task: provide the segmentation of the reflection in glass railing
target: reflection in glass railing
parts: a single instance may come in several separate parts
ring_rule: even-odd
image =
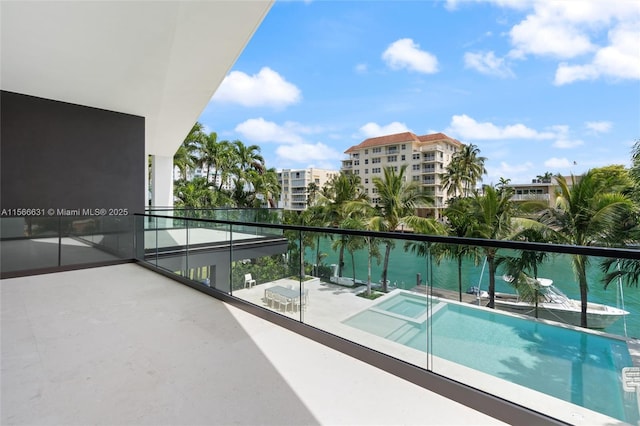
[[[91,265],[131,259],[133,255],[134,245],[134,237],[133,216],[51,216],[47,217],[4,217],[0,219],[1,234],[1,270],[2,274],[40,270],[72,266]]]

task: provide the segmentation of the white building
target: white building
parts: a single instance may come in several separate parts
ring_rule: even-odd
[[[309,184],[314,183],[320,190],[330,179],[339,174],[338,170],[332,170],[313,168],[306,169],[284,169],[278,172],[278,180],[281,187],[281,193],[278,207],[288,210],[295,210],[300,211],[305,210],[309,204],[308,196],[309,198],[308,190]]]
[[[406,172],[406,179],[420,182],[434,200],[434,206],[419,213],[433,215],[437,213],[433,210],[443,208],[447,198],[446,191],[442,188],[440,175],[444,172],[452,157],[462,146],[461,142],[442,133],[418,136],[411,132],[400,133],[367,139],[359,144],[351,147],[344,152],[349,157],[342,161],[342,172],[359,175],[365,190],[374,205],[380,201],[376,194],[376,189],[373,184],[373,177],[383,177],[383,169],[389,166],[394,167],[397,172],[403,164],[408,165]]]

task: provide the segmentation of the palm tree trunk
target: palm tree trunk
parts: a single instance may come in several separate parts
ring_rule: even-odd
[[[580,289],[581,307],[581,327],[588,328],[587,313],[587,307],[588,299],[587,301],[588,286],[586,274],[586,266],[587,260],[586,256],[580,255],[574,255],[574,266],[576,270],[578,277]]]
[[[462,255],[457,255],[458,277],[459,297],[459,301],[462,302],[462,271],[461,273],[462,267]]]
[[[489,302],[488,307],[493,308],[495,307],[495,263],[494,258],[495,254],[487,255],[487,260],[489,267]]]
[[[318,234],[316,238],[316,270],[319,277],[318,269],[319,271],[320,263],[320,234]]]
[[[353,276],[353,282],[355,288],[356,278],[356,272],[354,256],[354,252],[352,250],[351,253],[352,266]]]
[[[368,266],[367,287],[367,295],[370,296],[371,294],[371,242],[370,238],[372,237],[367,237],[368,247]]]
[[[345,243],[344,236],[339,237],[342,239],[339,251],[338,277],[342,277],[343,273],[344,259],[344,245]]]
[[[383,266],[382,277],[382,284],[383,292],[387,293],[388,289],[387,283],[388,265],[391,247],[391,243],[387,243],[385,249],[385,254]]]

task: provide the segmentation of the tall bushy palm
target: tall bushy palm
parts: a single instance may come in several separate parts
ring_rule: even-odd
[[[447,219],[446,223],[448,235],[458,237],[470,237],[477,226],[473,215],[468,214],[471,210],[471,199],[467,198],[455,198],[447,207],[444,211],[444,215]],[[477,248],[467,245],[455,244],[457,245],[437,245],[436,250],[439,259],[443,256],[456,259],[457,263],[459,301],[462,301],[462,262],[464,257],[477,255]]]
[[[206,178],[209,183],[211,181],[216,182],[220,176],[220,182],[217,189],[220,191],[229,174],[237,162],[235,158],[235,152],[232,148],[229,142],[225,140],[219,141],[216,131],[204,136],[198,150],[199,154],[198,165],[206,168]],[[209,179],[213,171],[213,179]]]
[[[278,179],[276,168],[269,168],[260,173],[256,172],[249,181],[254,188],[254,192],[257,194],[261,194],[269,207],[273,208],[277,207],[275,200],[279,198],[281,189]]]
[[[486,169],[484,165],[486,158],[480,155],[480,150],[476,145],[472,144],[462,146],[461,150],[456,152],[452,157],[451,161],[447,167],[445,173],[442,175],[443,185],[449,195],[467,197],[472,193],[477,183],[482,181],[482,176],[487,173]]]
[[[441,175],[441,182],[443,187],[446,191],[448,196],[453,198],[462,196],[463,192],[463,183],[466,178],[459,162],[455,161],[452,161],[446,166],[445,173]]]
[[[232,144],[235,150],[238,170],[238,176],[242,178],[247,171],[252,170],[260,171],[263,169],[265,161],[261,153],[260,147],[256,145],[245,145],[241,140],[235,140]]]
[[[325,223],[329,226],[338,227],[345,219],[347,215],[345,207],[348,203],[359,200],[366,200],[366,195],[363,190],[359,176],[351,174],[340,173],[332,178],[324,187],[320,194],[317,197],[317,204],[322,210]],[[347,239],[345,235],[340,235],[338,238],[342,241],[338,244],[339,250],[338,275],[342,277],[342,268],[344,264],[344,251]]]
[[[473,226],[470,232],[470,236],[478,238],[489,239],[506,239],[510,237],[514,231],[513,220],[513,213],[512,204],[510,200],[512,194],[509,190],[499,191],[490,185],[484,185],[482,194],[476,192],[473,198],[470,199],[471,214],[473,219]],[[494,247],[482,247],[489,269],[489,307],[493,308],[495,303],[495,288],[496,256],[498,249]]]
[[[347,215],[345,226],[350,229],[358,229],[372,231],[372,224],[370,218],[375,215],[376,209],[369,202],[368,198],[363,199],[350,202],[345,205],[345,211]],[[371,280],[372,260],[374,257],[379,265],[381,258],[378,242],[378,239],[371,235],[361,237],[350,237],[360,240],[354,244],[360,248],[367,247],[367,296],[371,295],[372,284]],[[355,263],[354,265],[354,281],[355,279]]]
[[[419,228],[433,228],[435,233],[437,226],[434,220],[418,217],[416,213],[416,209],[432,203],[432,198],[425,194],[420,184],[415,181],[407,181],[405,175],[407,165],[403,165],[397,173],[392,167],[384,168],[383,178],[373,177],[373,183],[377,190],[380,201],[378,205],[379,209],[374,217],[370,221],[372,230],[380,231],[395,232],[401,224],[405,224],[414,229]],[[386,240],[385,245],[385,251],[383,265],[382,278],[383,291],[388,291],[388,267],[390,252],[394,244],[392,240]]]
[[[197,152],[205,137],[206,137],[202,123],[196,122],[183,142],[174,155],[174,166],[178,168],[183,180],[187,180],[188,174],[188,170],[194,168],[198,161]]]
[[[190,181],[180,181],[176,187],[176,196],[179,200],[177,204],[182,207],[197,208],[207,208],[212,206],[213,202],[212,196],[213,195],[209,188],[208,183],[203,177],[197,177]]]
[[[631,196],[635,202],[640,208],[640,139],[637,139],[634,144],[632,149],[631,156],[632,165],[629,171],[629,175],[633,183],[633,190]]]
[[[621,193],[609,192],[609,189],[595,178],[594,173],[590,170],[580,178],[571,177],[571,186],[562,175],[556,178],[559,189],[556,199],[555,207],[549,209],[541,216],[541,222],[547,225],[556,241],[566,244],[582,246],[606,245],[608,236],[615,232],[620,221],[632,206],[630,199]],[[586,272],[589,261],[589,257],[585,255],[572,255],[573,267],[580,287],[581,307],[581,326],[587,327],[587,295],[589,287]]]

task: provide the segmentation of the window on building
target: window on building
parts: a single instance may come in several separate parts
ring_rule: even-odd
[[[379,157],[375,157],[377,158],[373,158],[372,161],[373,164],[376,164],[381,162],[381,158]]]
[[[381,168],[373,168],[372,171],[372,173],[379,173],[381,172]]]
[[[379,147],[375,148],[372,149],[372,153],[379,153],[381,152],[381,148]]]
[[[365,164],[369,164],[369,159],[365,159],[365,160],[364,164],[367,165]]]
[[[365,178],[364,183],[367,184],[369,183],[369,179],[367,178]]]
[[[419,153],[415,153],[412,155],[412,159],[414,160],[418,160],[420,159],[420,155]]]
[[[420,169],[420,165],[418,164],[413,164],[412,166],[412,170],[415,171],[419,171]]]
[[[357,168],[355,171],[354,169],[354,174],[357,175],[359,175],[359,171]]]
[[[369,169],[367,168],[365,168],[364,171],[365,174],[368,174],[369,173]]]
[[[368,149],[365,149],[364,154],[367,155],[368,153]]]
[[[401,161],[405,161],[406,160],[406,156],[405,155],[401,155]]]
[[[320,184],[320,180],[321,179],[317,178],[314,180],[315,184]]]
[[[359,166],[359,160],[354,160],[353,165],[357,166],[358,164]]]
[[[402,144],[401,147],[402,150],[405,150],[406,148],[406,144]]]
[[[397,160],[397,156],[395,155],[391,156],[387,156],[387,162],[396,162]]]
[[[416,175],[417,176],[413,176],[412,179],[414,181],[419,181],[419,179],[420,177]]]

